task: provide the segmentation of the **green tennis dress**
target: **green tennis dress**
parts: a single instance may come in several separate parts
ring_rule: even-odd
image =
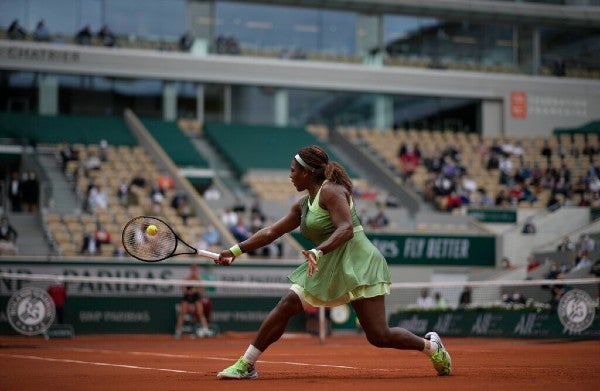
[[[305,301],[314,306],[335,306],[347,303],[355,300],[389,294],[390,290],[391,278],[385,258],[366,236],[361,225],[352,200],[350,206],[354,229],[353,238],[334,250],[322,256],[318,263],[319,271],[314,273],[311,278],[307,276],[308,260],[292,272],[288,277],[293,284],[295,290],[300,289],[304,295]],[[309,195],[305,196],[302,202],[300,234],[318,246],[334,232],[335,227],[327,211],[319,206],[320,193],[323,184],[312,203],[309,202]]]

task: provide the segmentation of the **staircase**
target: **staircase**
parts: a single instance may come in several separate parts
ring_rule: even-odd
[[[19,250],[18,255],[23,256],[46,256],[50,255],[52,251],[46,239],[45,231],[42,228],[42,224],[38,213],[9,212],[7,215],[11,224],[17,232],[18,235],[16,243]]]
[[[68,180],[63,172],[59,162],[57,161],[53,151],[39,151],[37,157],[38,161],[44,170],[50,183],[51,189],[47,206],[48,212],[62,214],[76,214],[80,213],[80,203],[74,191],[74,183]]]

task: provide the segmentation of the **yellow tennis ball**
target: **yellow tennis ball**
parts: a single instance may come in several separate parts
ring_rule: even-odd
[[[155,226],[157,225],[150,224],[146,229],[147,234],[151,236],[153,236],[157,234],[158,230],[159,229]]]

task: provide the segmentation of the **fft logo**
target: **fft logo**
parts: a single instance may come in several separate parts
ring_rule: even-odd
[[[8,320],[12,327],[18,332],[24,335],[36,335],[44,333],[53,324],[55,317],[55,306],[51,298],[44,290],[34,287],[26,287],[13,294],[8,302],[6,311]]]
[[[578,289],[572,289],[563,296],[559,302],[558,309],[558,313],[559,319],[566,331],[573,333],[579,333],[590,327],[595,317],[595,309],[594,304],[589,294],[582,290]]]

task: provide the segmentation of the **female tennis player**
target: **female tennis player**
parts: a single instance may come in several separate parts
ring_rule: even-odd
[[[369,342],[376,347],[423,351],[429,357],[438,375],[449,375],[452,369],[450,357],[437,333],[429,332],[422,338],[401,327],[388,328],[383,297],[390,292],[390,275],[385,258],[365,235],[356,213],[352,197],[352,183],[344,168],[338,162],[331,162],[325,150],[318,146],[313,145],[301,149],[291,161],[290,181],[299,192],[307,190],[308,194],[292,206],[288,214],[272,225],[262,229],[249,238],[221,252],[217,264],[230,265],[237,256],[265,246],[281,236],[299,227],[302,235],[313,242],[316,247],[302,253],[307,260],[288,276],[293,285],[263,322],[253,342],[242,357],[234,364],[217,374],[218,379],[258,379],[255,364],[262,353],[282,336],[290,318],[302,312],[305,305],[332,307],[346,303],[351,303]]]

